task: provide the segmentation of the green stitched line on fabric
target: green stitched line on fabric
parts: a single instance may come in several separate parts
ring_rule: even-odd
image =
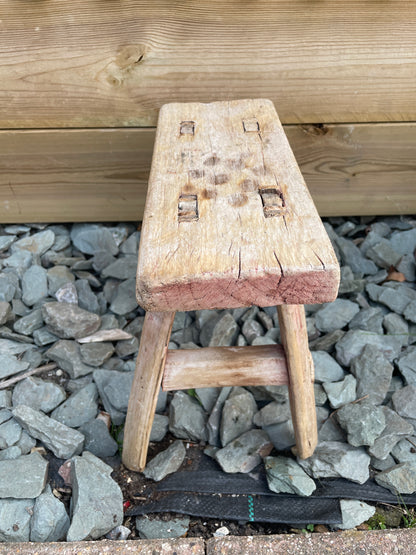
[[[248,495],[248,505],[249,521],[254,521],[254,500],[252,496],[250,495]]]

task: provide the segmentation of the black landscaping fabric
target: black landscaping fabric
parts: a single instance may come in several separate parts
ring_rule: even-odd
[[[344,479],[327,479],[315,480],[317,488],[309,498],[290,494],[277,494],[269,490],[263,465],[259,466],[249,474],[226,474],[219,467],[215,461],[203,455],[193,470],[178,472],[170,475],[156,485],[156,491],[161,494],[158,499],[146,501],[128,510],[127,515],[141,515],[149,513],[174,512],[199,517],[259,522],[268,522],[297,525],[303,525],[309,522],[331,525],[341,523],[340,499],[356,499],[363,501],[397,504],[409,506],[416,505],[416,494],[396,496],[386,489],[378,485],[372,479],[361,485]]]

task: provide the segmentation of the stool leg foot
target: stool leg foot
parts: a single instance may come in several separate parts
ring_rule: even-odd
[[[123,452],[122,459],[125,466],[134,471],[142,471],[145,466],[149,439],[165,364],[169,341],[175,312],[146,312],[141,338],[134,379],[131,390],[124,432]]]
[[[317,422],[313,384],[314,378],[314,370],[312,357],[309,350],[305,314],[303,305],[282,305],[277,307],[282,342],[286,355],[289,383],[289,397],[296,442],[296,450],[299,457],[303,459],[312,455],[317,443]]]

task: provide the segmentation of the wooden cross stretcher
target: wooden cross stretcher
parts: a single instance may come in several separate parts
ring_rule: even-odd
[[[303,305],[333,301],[336,297],[339,283],[339,267],[331,244],[311,198],[272,103],[267,100],[257,99],[226,102],[170,104],[163,106],[160,112],[142,230],[137,275],[137,300],[146,313],[125,427],[123,455],[123,463],[132,470],[142,470],[146,464],[147,448],[160,385],[167,390],[230,385],[273,385],[288,384],[290,403],[298,456],[305,459],[312,454],[317,442],[317,429],[313,385],[314,376],[313,363],[309,349]],[[196,350],[167,350],[175,311],[234,308],[252,305],[264,307],[276,305],[283,347],[279,345],[203,348]]]

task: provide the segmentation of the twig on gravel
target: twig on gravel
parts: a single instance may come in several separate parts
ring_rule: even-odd
[[[111,329],[107,330],[101,330],[91,335],[82,338],[78,338],[77,341],[82,344],[84,343],[103,342],[110,341],[125,340],[130,339],[133,337],[131,334],[124,331],[120,329]]]
[[[43,371],[52,370],[57,367],[57,363],[48,363],[48,364],[37,367],[16,376],[7,380],[3,380],[0,384],[0,390],[4,389],[30,376],[34,374],[39,373]]]

